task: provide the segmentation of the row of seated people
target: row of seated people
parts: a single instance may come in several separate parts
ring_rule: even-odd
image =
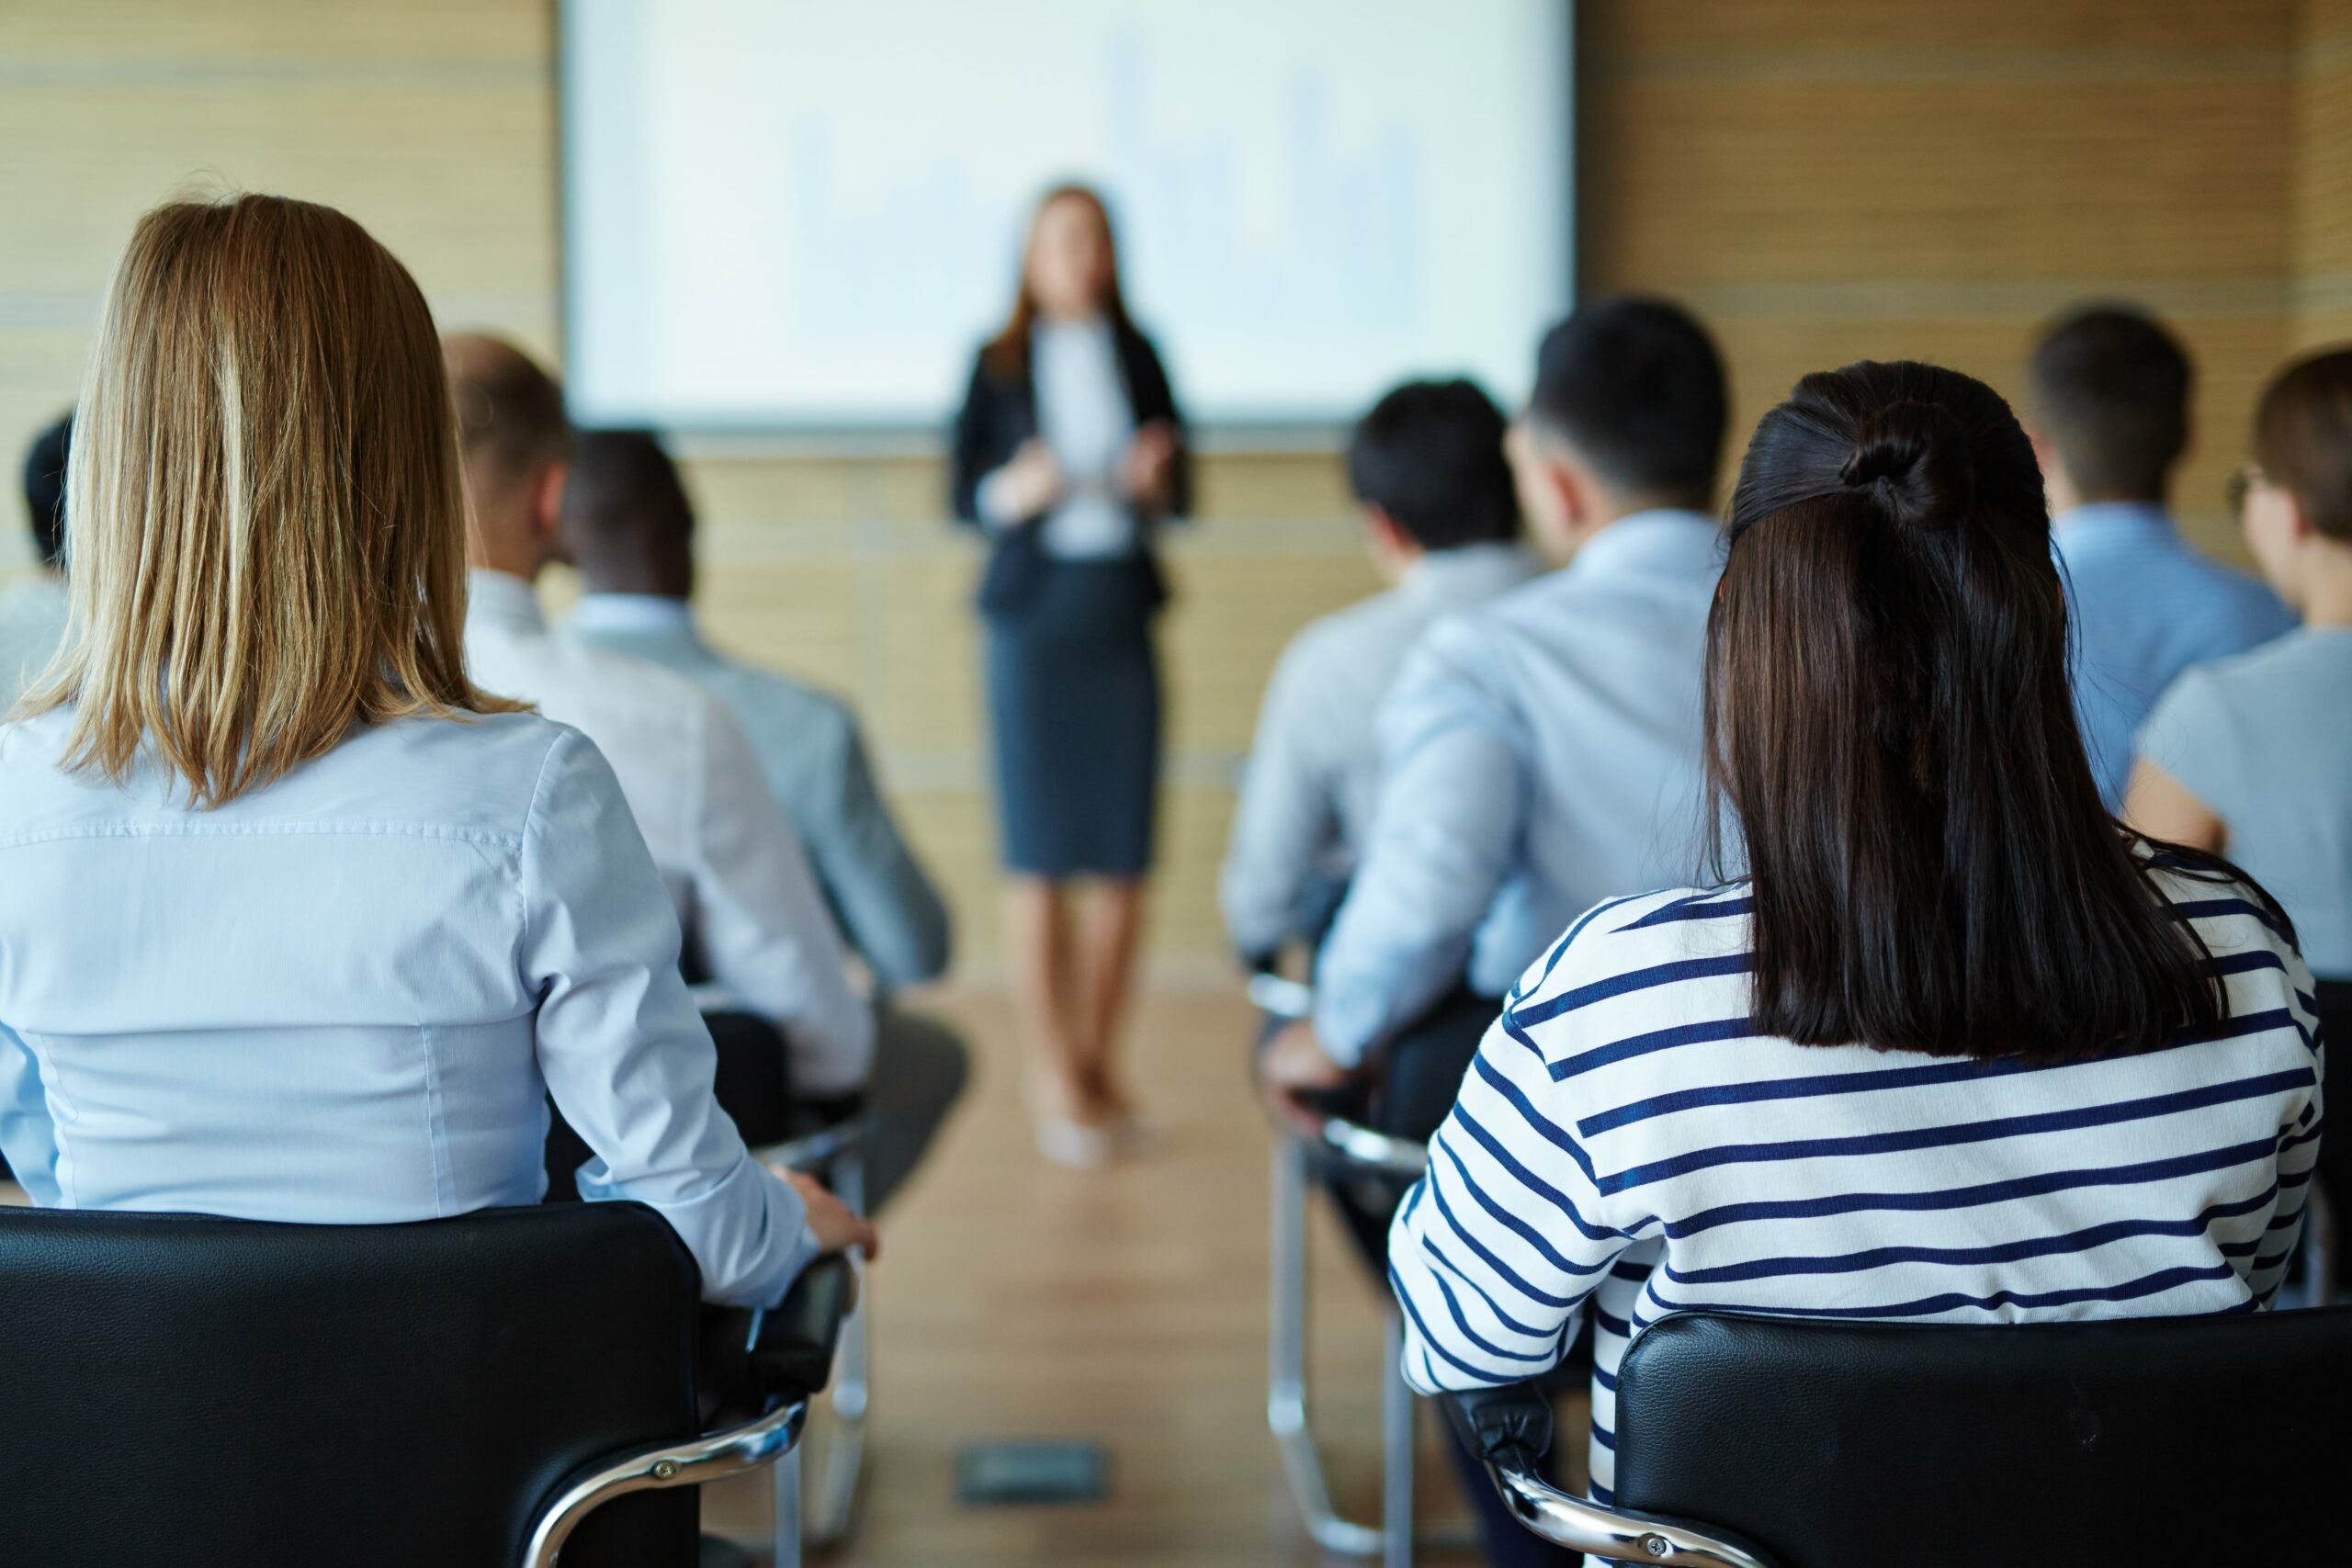
[[[2292,1255],[2319,1143],[2322,1021],[2352,1028],[2352,354],[2301,360],[2265,391],[2241,484],[2246,538],[2272,587],[2199,556],[2165,513],[2169,477],[2187,448],[2191,366],[2168,331],[2137,310],[2089,308],[2057,322],[2032,356],[2030,434],[1989,388],[1948,370],[1869,363],[1807,378],[1756,431],[1724,526],[1709,514],[1726,418],[1724,367],[1703,327],[1671,304],[1629,298],[1583,307],[1543,341],[1527,412],[1512,425],[1466,383],[1402,386],[1360,423],[1349,456],[1374,560],[1396,586],[1300,633],[1269,684],[1221,884],[1229,932],[1252,964],[1313,951],[1314,1014],[1262,1042],[1259,1070],[1276,1109],[1315,1096],[1430,1148],[1429,1176],[1402,1198],[1334,1187],[1407,1314],[1407,1379],[1425,1392],[1517,1382],[1560,1363],[1589,1320],[1595,1494],[1609,1497],[1614,1371],[1642,1326],[1683,1306],[1960,1322],[2220,1312],[2270,1303]],[[1498,1510],[1487,1521],[1497,1561],[1545,1556]],[[1543,574],[1517,539],[1522,506],[1542,547],[1568,564]]]
[[[1871,364],[1810,378],[1758,429],[1724,530],[1704,515],[1724,421],[1722,367],[1702,331],[1670,307],[1621,300],[1582,310],[1545,341],[1530,410],[1509,440],[1521,501],[1574,561],[1419,637],[1385,704],[1379,800],[1318,966],[1318,1017],[1267,1049],[1271,1088],[1336,1089],[1377,1066],[1386,1117],[1412,1106],[1416,1023],[1466,973],[1477,1061],[1419,1077],[1441,1118],[1430,1178],[1401,1204],[1388,1258],[1411,1326],[1406,1370],[1424,1390],[1518,1380],[1555,1361],[1589,1303],[1595,1330],[1595,1478],[1607,1495],[1611,1377],[1634,1330],[1679,1305],[1868,1315],[2189,1314],[2267,1305],[2292,1252],[2321,1125],[2319,1017],[2342,993],[2313,987],[2290,917],[2328,928],[2208,851],[2117,830],[2068,684],[2069,598],[2032,446],[1997,395],[1951,371]],[[548,1099],[586,1145],[582,1195],[647,1201],[684,1238],[713,1301],[769,1303],[816,1254],[874,1237],[822,1190],[762,1168],[714,1099],[718,1059],[681,973],[690,942],[718,985],[788,1018],[802,1091],[837,1091],[868,1052],[811,876],[741,735],[696,686],[591,655],[541,626],[527,589],[575,512],[584,534],[606,510],[587,483],[571,504],[559,395],[507,348],[438,339],[413,281],[363,231],[327,209],[254,197],[163,209],[141,223],[112,288],[71,457],[68,639],[0,740],[0,1145],[40,1202],[350,1221],[413,1219],[537,1198]],[[2317,629],[2341,615],[2351,502],[2324,460],[2346,446],[2343,363],[2291,370],[2266,399],[2248,514],[2259,553]],[[2274,785],[2340,739],[2321,695],[2254,777]],[[2242,855],[2258,834],[2184,761],[2164,773]],[[2321,818],[2342,768],[2305,780],[2294,810]],[[633,784],[622,754],[678,759],[680,774]],[[675,600],[656,570],[597,586]],[[662,470],[623,442],[616,489]],[[1417,955],[1414,928],[1452,910],[1456,929]],[[1713,830],[1719,881],[1677,841]],[[729,876],[765,866],[759,908]]]
[[[947,965],[948,916],[876,791],[852,713],[833,697],[711,652],[691,617],[693,512],[667,456],[642,433],[573,433],[555,380],[512,345],[480,336],[441,338],[402,265],[341,213],[299,201],[252,197],[161,208],[140,223],[109,294],[100,347],[73,417],[34,450],[27,487],[48,571],[0,605],[0,660],[32,674],[0,745],[0,1151],[37,1204],[323,1222],[400,1222],[538,1201],[547,1173],[584,1198],[646,1201],[686,1241],[712,1303],[771,1305],[812,1257],[875,1241],[871,1225],[803,1175],[763,1168],[737,1127],[781,1137],[795,1109],[863,1114],[869,1209],[904,1180],[962,1089],[966,1052],[954,1034],[887,1001]],[[536,580],[568,555],[590,591],[562,630],[542,618]],[[711,1039],[702,1000],[766,1024]]]

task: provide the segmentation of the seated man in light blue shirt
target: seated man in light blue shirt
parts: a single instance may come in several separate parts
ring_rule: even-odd
[[[713,650],[698,634],[690,603],[695,576],[692,506],[673,462],[653,435],[643,431],[587,431],[577,435],[561,503],[564,547],[588,589],[562,632],[604,651],[662,664],[708,692],[739,721],[845,936],[883,994],[935,978],[946,969],[951,951],[950,915],[909,847],[875,783],[854,714],[840,698]],[[868,1151],[868,1190],[877,1205],[913,1168],[961,1092],[967,1072],[962,1041],[932,1021],[886,1008],[879,1020],[866,1104],[876,1124]]]
[[[2123,306],[2093,306],[2071,313],[2048,330],[2030,367],[2030,432],[2044,473],[2057,551],[2068,581],[2076,646],[2074,682],[2078,717],[2094,772],[2109,809],[2120,809],[2140,728],[2165,690],[2187,668],[2245,651],[2291,629],[2294,619],[2270,591],[2250,576],[2203,557],[2181,536],[2165,507],[2171,475],[2188,445],[2193,371],[2186,352],[2166,328],[2141,310]]]
[[[1521,500],[1540,538],[1570,563],[1475,611],[1433,625],[1408,659],[1379,714],[1384,773],[1371,837],[1316,970],[1316,1014],[1270,1046],[1262,1070],[1273,1089],[1330,1089],[1382,1058],[1387,1073],[1374,1121],[1400,1135],[1427,1136],[1452,1104],[1464,1069],[1504,994],[1579,913],[1603,898],[1694,880],[1702,841],[1702,660],[1722,547],[1710,514],[1727,414],[1724,367],[1704,329],[1674,305],[1626,298],[1584,306],[1544,340],[1532,400],[1510,443]]]
[[[1346,457],[1351,487],[1362,508],[1365,540],[1374,564],[1392,588],[1307,625],[1285,649],[1266,690],[1219,884],[1228,936],[1247,961],[1261,964],[1291,943],[1319,941],[1349,877],[1375,807],[1380,761],[1374,717],[1380,701],[1419,633],[1436,618],[1485,604],[1532,577],[1537,563],[1520,543],[1520,513],[1504,450],[1505,419],[1486,393],[1468,380],[1409,382],[1387,393],[1357,424]]]

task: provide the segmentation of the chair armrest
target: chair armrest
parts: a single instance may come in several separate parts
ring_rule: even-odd
[[[1284,1127],[1277,1118],[1277,1128],[1302,1136],[1315,1155],[1369,1173],[1406,1180],[1417,1179],[1427,1171],[1427,1149],[1423,1144],[1377,1132],[1338,1113],[1338,1107],[1347,1097],[1309,1092],[1291,1095],[1290,1101],[1302,1114],[1296,1121],[1311,1124],[1311,1132],[1295,1125]],[[1312,1017],[1314,992],[1310,986],[1272,973],[1254,974],[1248,986],[1250,1000],[1271,1018],[1294,1022]]]
[[[1551,1394],[1543,1385],[1531,1382],[1489,1389],[1447,1394],[1442,1401],[1447,1418],[1468,1450],[1483,1462],[1535,1471],[1548,1455],[1554,1441],[1554,1413]]]
[[[1533,1534],[1553,1543],[1608,1561],[1667,1565],[1670,1568],[1775,1568],[1749,1545],[1719,1533],[1628,1510],[1602,1506],[1554,1486],[1542,1473],[1542,1462],[1552,1445],[1554,1422],[1549,1393],[1539,1383],[1524,1382],[1486,1390],[1446,1394],[1442,1401],[1447,1416],[1471,1452],[1481,1459],[1508,1511]]]
[[[827,1385],[843,1320],[854,1304],[857,1288],[854,1269],[845,1258],[832,1256],[818,1258],[804,1270],[777,1306],[765,1310],[705,1307],[698,1363],[707,1416],[725,1411],[741,1415],[805,1401]]]
[[[622,1450],[594,1461],[566,1479],[542,1509],[523,1558],[523,1568],[554,1568],[563,1545],[586,1515],[615,1497],[643,1490],[702,1484],[773,1464],[797,1445],[806,1422],[809,1398],[827,1383],[843,1318],[855,1301],[856,1277],[847,1258],[827,1256],[805,1269],[778,1306],[755,1313],[706,1308],[701,1360],[705,1388],[724,1390],[719,1411],[756,1412],[689,1439]]]
[[[802,1400],[822,1390],[828,1382],[843,1322],[855,1304],[858,1286],[855,1271],[846,1257],[831,1256],[818,1259],[803,1271],[778,1306],[752,1314],[748,1350],[752,1380],[762,1394],[772,1400]]]

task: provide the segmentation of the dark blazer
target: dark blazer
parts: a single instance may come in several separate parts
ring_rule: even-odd
[[[952,433],[951,498],[956,518],[976,526],[979,524],[977,493],[981,480],[1004,464],[1038,429],[1034,381],[1025,368],[1018,377],[999,377],[982,356],[977,359],[967,395]],[[1114,345],[1136,427],[1156,420],[1166,421],[1176,431],[1177,447],[1172,468],[1170,515],[1187,513],[1193,494],[1188,435],[1161,361],[1148,338],[1130,325],[1117,330]],[[984,613],[996,616],[1017,615],[1030,598],[1048,562],[1039,533],[1044,513],[1025,518],[997,536],[978,599]],[[1160,518],[1141,517],[1142,563],[1153,606],[1165,603],[1169,593],[1151,545],[1152,527]]]

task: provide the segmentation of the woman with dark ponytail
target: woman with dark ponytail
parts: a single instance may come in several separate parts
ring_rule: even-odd
[[[2034,455],[2007,404],[1973,378],[1925,365],[1864,363],[1809,377],[1758,426],[1729,516],[1726,566],[1709,629],[1706,713],[1711,784],[1745,870],[1718,887],[1632,895],[1589,911],[1522,980],[1490,1033],[1391,1237],[1391,1264],[1410,1326],[1406,1371],[1425,1391],[1521,1381],[1558,1359],[1589,1300],[1595,1325],[1593,1480],[1609,1495],[1615,1371],[1632,1335],[1683,1307],[1954,1324],[2219,1313],[2267,1307],[2295,1248],[2323,1111],[2309,975],[2279,907],[2224,861],[2126,833],[2104,810],[2073,715],[2065,603]]]

